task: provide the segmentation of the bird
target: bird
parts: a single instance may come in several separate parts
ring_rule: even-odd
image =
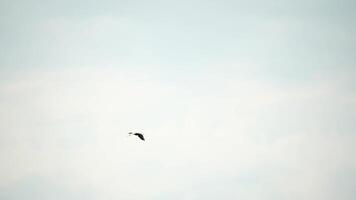
[[[145,139],[143,135],[144,134],[139,133],[135,133],[129,132],[129,135],[133,135],[132,134],[137,136],[142,140],[144,141]]]

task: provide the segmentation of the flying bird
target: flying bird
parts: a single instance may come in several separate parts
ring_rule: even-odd
[[[129,132],[129,135],[133,135],[131,134],[138,136],[140,139],[144,141],[145,140],[143,134],[139,133],[135,133]]]

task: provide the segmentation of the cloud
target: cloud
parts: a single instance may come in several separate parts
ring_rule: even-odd
[[[345,84],[342,80],[320,79],[316,84],[284,87],[277,84],[256,79],[225,79],[217,73],[208,73],[216,78],[209,84],[219,84],[209,92],[200,92],[204,84],[194,83],[188,93],[185,85],[165,82],[160,74],[137,73],[133,71],[106,68],[98,69],[82,68],[78,69],[50,71],[32,74],[1,86],[1,141],[1,182],[3,195],[10,195],[15,189],[5,189],[11,187],[21,189],[16,186],[30,177],[42,177],[64,187],[75,188],[88,187],[95,195],[109,199],[126,198],[137,199],[148,198],[197,199],[213,197],[256,199],[283,199],[293,196],[303,199],[325,199],[345,194],[344,199],[353,195],[350,189],[338,187],[334,182],[344,173],[354,174],[356,161],[352,157],[352,142],[355,138],[350,113],[345,109],[355,105],[354,95],[345,96],[349,90],[341,90]],[[147,138],[145,144],[126,136],[128,131],[143,131]],[[39,187],[36,190],[39,196],[44,188]],[[326,109],[331,115],[325,115]],[[139,194],[135,188],[140,188]],[[57,192],[48,192],[53,195]]]

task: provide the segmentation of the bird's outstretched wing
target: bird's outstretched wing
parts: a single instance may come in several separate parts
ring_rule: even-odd
[[[139,133],[135,133],[135,135],[137,135],[140,139],[144,141],[145,140],[143,135]]]

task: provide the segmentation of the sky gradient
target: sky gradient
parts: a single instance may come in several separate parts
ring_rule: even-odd
[[[356,198],[356,160],[354,155],[356,140],[356,37],[356,3],[350,0],[300,1],[283,0],[267,1],[258,0],[248,1],[155,1],[90,1],[78,0],[70,1],[0,0],[0,199],[9,200],[63,200],[118,200],[204,200],[226,199],[263,200],[351,200]],[[127,136],[127,132],[143,132],[146,138],[145,142]]]

